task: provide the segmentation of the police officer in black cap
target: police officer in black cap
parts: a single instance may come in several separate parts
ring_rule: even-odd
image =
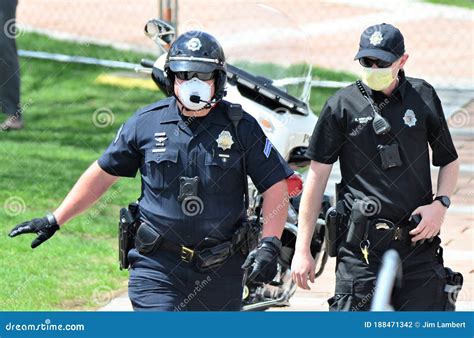
[[[403,35],[396,27],[385,23],[367,28],[361,36],[359,51],[355,57],[362,67],[361,80],[339,91],[328,99],[321,113],[306,154],[311,163],[300,208],[299,231],[293,263],[293,277],[301,288],[308,289],[308,279],[314,281],[314,263],[309,247],[318,211],[314,206],[319,206],[333,163],[339,159],[342,179],[337,186],[338,207],[336,214],[341,223],[335,240],[337,259],[335,296],[328,300],[331,310],[361,311],[369,309],[382,254],[390,248],[397,249],[402,261],[403,279],[400,287],[394,290],[391,301],[395,310],[444,310],[447,302],[445,290],[446,274],[441,257],[439,233],[456,184],[459,167],[457,154],[450,135],[440,101],[433,87],[424,80],[406,77],[403,68],[409,56],[405,52]],[[432,149],[432,165],[440,167],[436,195],[432,194],[429,147]]]
[[[223,50],[215,38],[205,32],[189,32],[177,38],[170,48],[165,65],[167,89],[172,96],[139,110],[119,129],[115,138],[103,155],[82,176],[61,205],[53,214],[18,225],[10,232],[11,237],[26,233],[37,233],[38,237],[31,243],[33,248],[48,239],[72,217],[87,209],[120,177],[134,177],[139,169],[142,180],[142,192],[139,201],[139,215],[141,223],[136,233],[135,248],[129,252],[130,267],[129,296],[135,310],[183,311],[190,310],[239,310],[241,306],[242,282],[245,268],[250,279],[259,282],[270,282],[276,273],[276,265],[281,245],[280,238],[287,214],[287,187],[285,179],[293,173],[284,160],[273,147],[254,118],[245,112],[225,101],[226,67]],[[235,241],[235,235],[246,224],[245,184],[247,173],[264,197],[263,211],[265,222],[260,243],[245,262],[241,241]],[[266,217],[275,210],[283,210]]]

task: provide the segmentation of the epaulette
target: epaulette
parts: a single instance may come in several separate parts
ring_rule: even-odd
[[[144,107],[140,108],[137,112],[138,116],[139,115],[152,111],[156,111],[164,108],[169,106],[171,102],[172,97],[169,97],[164,99],[153,103]]]

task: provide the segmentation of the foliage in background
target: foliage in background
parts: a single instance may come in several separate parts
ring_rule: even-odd
[[[469,8],[470,9],[474,9],[474,1],[472,0],[425,0],[426,2],[430,2],[430,3],[447,5],[461,7]]]

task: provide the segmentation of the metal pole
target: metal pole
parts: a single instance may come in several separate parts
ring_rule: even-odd
[[[390,249],[383,255],[381,268],[378,275],[373,300],[371,306],[371,311],[393,311],[390,300],[394,285],[396,279],[400,280],[402,273],[400,263],[401,265],[400,257],[394,249]]]
[[[178,32],[178,0],[174,0],[174,19],[173,26],[175,27],[176,35],[177,37],[179,33]]]
[[[21,57],[25,57],[46,60],[69,63],[76,63],[83,64],[100,66],[112,68],[124,69],[135,70],[141,66],[138,64],[132,63],[113,60],[101,59],[89,57],[78,56],[74,56],[56,53],[52,53],[35,51],[22,50],[18,50],[18,55]]]
[[[170,23],[172,22],[171,13],[172,13],[171,4],[171,0],[165,0],[165,4],[163,16],[163,20],[164,20]]]
[[[159,18],[167,22],[173,26],[177,33],[178,17],[178,0],[160,0],[158,1],[159,9]]]

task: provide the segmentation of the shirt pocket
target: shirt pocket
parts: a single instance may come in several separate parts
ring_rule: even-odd
[[[206,154],[205,163],[206,173],[204,183],[205,189],[213,193],[227,193],[235,191],[239,185],[243,185],[241,154],[237,152],[219,154],[218,150]]]
[[[179,165],[179,149],[167,148],[165,152],[155,152],[151,149],[146,151],[145,156],[146,174],[143,178],[150,187],[156,190],[165,190],[176,184],[179,180],[179,176],[181,175]]]

